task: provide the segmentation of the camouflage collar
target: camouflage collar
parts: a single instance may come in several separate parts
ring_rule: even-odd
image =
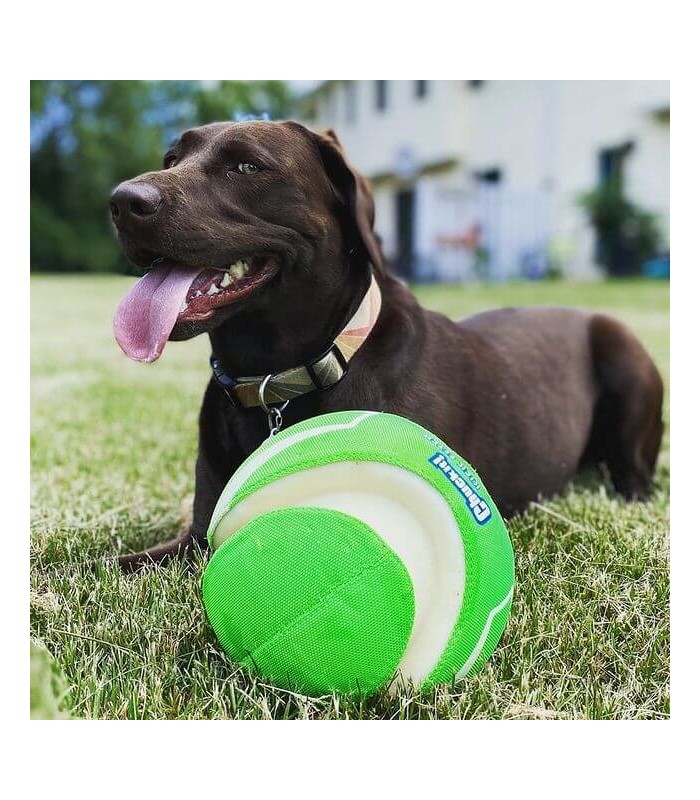
[[[381,308],[381,292],[373,275],[369,287],[354,316],[336,337],[329,348],[318,358],[311,362],[271,375],[232,377],[224,372],[218,359],[212,354],[210,361],[215,380],[236,407],[250,407],[261,406],[267,410],[268,405],[287,402],[297,397],[318,389],[328,388],[340,381],[347,371],[348,364],[369,335],[375,324]]]

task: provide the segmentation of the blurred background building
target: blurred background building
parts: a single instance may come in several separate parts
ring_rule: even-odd
[[[300,96],[297,114],[313,128],[334,127],[352,163],[373,182],[377,216],[376,227],[386,255],[399,273],[412,280],[464,280],[478,277],[498,280],[561,273],[569,277],[590,277],[605,268],[612,274],[633,274],[669,247],[670,85],[665,81],[323,81]]]
[[[183,129],[215,120],[257,118],[296,118],[315,128],[335,128],[351,162],[372,180],[376,204],[376,229],[394,269],[411,281],[536,278],[555,275],[578,278],[600,275],[669,274],[669,202],[670,88],[667,81],[31,81],[31,268],[42,271],[125,271],[129,269],[114,242],[106,205],[111,188],[123,180],[160,166],[163,152]]]

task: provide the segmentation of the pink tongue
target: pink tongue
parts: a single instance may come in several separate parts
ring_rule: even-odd
[[[113,327],[116,340],[127,356],[134,360],[151,363],[159,357],[174,326],[181,306],[194,279],[201,272],[201,268],[163,264],[150,270],[121,300],[115,312]]]

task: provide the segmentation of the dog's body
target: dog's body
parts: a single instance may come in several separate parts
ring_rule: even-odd
[[[179,317],[170,338],[185,338],[205,329],[211,339],[213,351],[230,376],[273,374],[319,357],[356,310],[374,273],[383,296],[379,319],[338,384],[294,399],[284,411],[285,426],[318,414],[347,409],[372,409],[400,414],[430,429],[475,466],[502,512],[509,515],[523,509],[529,501],[559,492],[583,464],[606,462],[615,488],[627,498],[647,496],[661,439],[662,383],[654,364],[634,336],[618,322],[602,315],[565,309],[507,309],[484,313],[458,323],[422,308],[403,284],[385,272],[372,232],[373,210],[366,182],[348,167],[334,137],[316,135],[291,122],[207,126],[194,132],[196,140],[174,160],[175,166],[128,183],[158,187],[159,203],[148,197],[149,213],[125,220],[125,199],[114,213],[125,250],[141,266],[153,255],[217,266],[243,250],[254,254],[264,248],[275,253],[274,274],[248,296],[199,321]],[[205,534],[215,502],[234,470],[268,435],[267,419],[261,408],[236,408],[213,379],[207,388],[201,412],[193,524],[179,540],[120,560],[127,569],[162,559],[196,544],[206,546]],[[253,142],[285,166],[266,185],[247,183],[237,196],[215,204],[199,197],[224,146],[235,149],[243,141],[246,159]],[[185,228],[183,241],[174,243],[169,219],[195,215]],[[227,253],[207,253],[207,235],[221,250],[227,215],[230,240]]]

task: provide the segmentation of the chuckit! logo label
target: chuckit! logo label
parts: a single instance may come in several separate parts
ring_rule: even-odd
[[[442,452],[437,452],[428,459],[428,460],[434,467],[442,472],[450,481],[462,496],[466,504],[476,521],[480,525],[485,524],[492,516],[491,509],[487,503],[458,472]]]

